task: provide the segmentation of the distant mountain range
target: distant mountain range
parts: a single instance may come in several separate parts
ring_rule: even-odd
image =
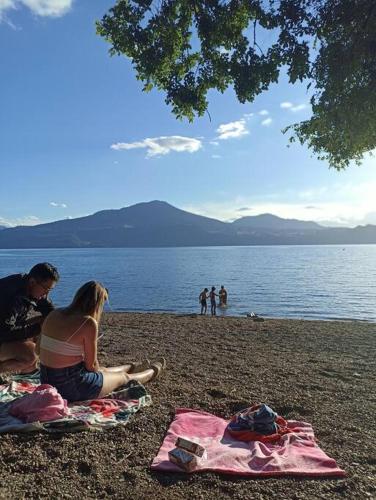
[[[239,229],[250,229],[250,228],[262,230],[289,230],[293,231],[298,230],[315,230],[324,229],[324,227],[315,222],[307,221],[302,221],[294,219],[285,219],[269,214],[263,214],[255,216],[248,216],[235,220],[232,224]]]
[[[324,227],[314,222],[291,219],[285,219],[269,214],[243,217],[231,223],[193,214],[175,207],[163,201],[151,201],[116,210],[104,210],[89,216],[64,220],[33,226],[19,226],[12,228],[3,228],[0,232],[0,248],[66,248],[77,247],[81,248],[110,247],[162,247],[185,246],[272,245],[349,244],[359,244],[376,243],[376,226],[371,225],[348,228],[337,227],[333,228]]]

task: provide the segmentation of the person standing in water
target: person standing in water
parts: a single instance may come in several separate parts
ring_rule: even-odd
[[[215,293],[215,289],[216,289],[213,285],[209,294],[211,306],[211,315],[214,316],[216,315],[216,297],[218,297],[218,294]]]
[[[224,287],[222,284],[219,293],[219,307],[226,307],[227,305],[227,291]]]
[[[203,288],[205,289],[200,293],[199,297],[199,301],[201,305],[201,315],[206,314],[207,310],[207,296],[208,290],[207,288]]]

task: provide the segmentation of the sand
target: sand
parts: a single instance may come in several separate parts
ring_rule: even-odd
[[[184,316],[160,314],[111,313],[104,316],[101,329],[106,335],[100,340],[99,359],[105,366],[120,364],[130,359],[166,357],[169,367],[160,380],[147,384],[154,404],[138,413],[128,426],[104,431],[62,435],[18,434],[0,436],[0,498],[99,498],[218,499],[223,498],[246,499],[289,499],[344,498],[359,499],[376,498],[376,396],[375,392],[376,368],[376,324],[360,322],[335,322],[268,319],[263,323],[256,323],[247,318]],[[176,407],[199,408],[227,418],[240,409],[260,401],[265,402],[286,418],[309,421],[313,426],[320,445],[349,475],[344,479],[245,479],[206,473],[193,475],[156,473],[150,471],[150,463],[158,451]]]

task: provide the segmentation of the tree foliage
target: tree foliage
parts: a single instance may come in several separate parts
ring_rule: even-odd
[[[122,54],[131,59],[138,79],[144,83],[144,90],[149,91],[154,87],[166,93],[166,100],[178,118],[187,117],[190,121],[204,114],[208,107],[207,93],[211,88],[223,92],[229,87],[233,87],[240,102],[251,102],[273,82],[277,82],[282,68],[286,68],[290,83],[306,80],[312,88],[312,115],[310,119],[292,125],[286,129],[292,132],[291,141],[297,140],[308,145],[319,158],[328,160],[330,165],[338,169],[347,167],[352,159],[359,163],[365,153],[376,147],[376,0],[119,0],[97,24],[97,32],[111,44],[110,55]],[[273,41],[264,47],[258,44],[260,32],[269,32]]]

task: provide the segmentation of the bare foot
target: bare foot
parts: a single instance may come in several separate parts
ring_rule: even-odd
[[[162,366],[163,371],[166,367],[166,359],[163,357],[161,357],[157,359],[156,362],[156,363],[160,363]]]
[[[131,363],[131,368],[129,371],[130,374],[144,371],[148,369],[149,369],[151,364],[149,359],[146,359],[146,360],[138,362],[135,362]]]
[[[164,361],[158,361],[152,364],[151,364],[150,368],[154,371],[154,375],[151,380],[154,380],[158,378],[164,370],[166,366],[166,362],[164,358],[161,359]]]

